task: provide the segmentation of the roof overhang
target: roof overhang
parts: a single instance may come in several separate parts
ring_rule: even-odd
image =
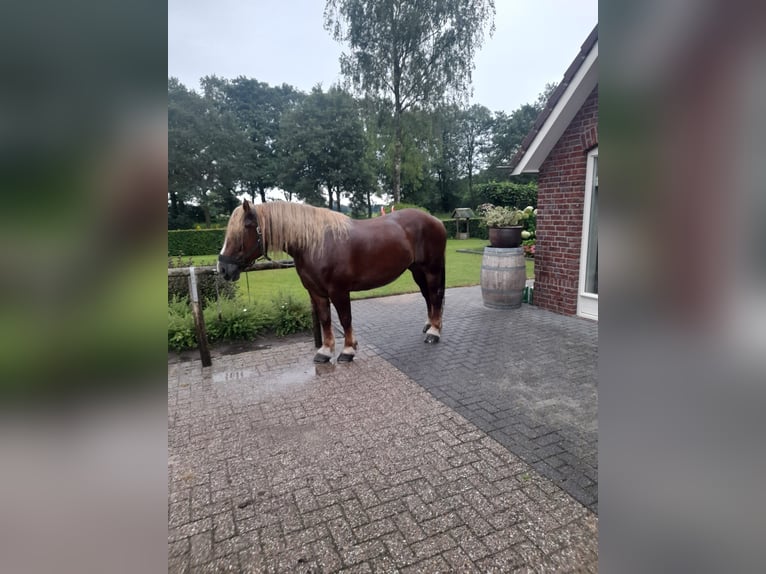
[[[528,146],[512,172],[512,176],[524,173],[536,173],[586,100],[598,83],[598,72],[597,68],[598,54],[598,44],[596,40],[579,67]]]

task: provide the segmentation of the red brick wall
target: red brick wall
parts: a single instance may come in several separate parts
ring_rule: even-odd
[[[598,124],[598,86],[596,86],[540,168],[538,180],[538,207],[535,262],[534,304],[565,315],[576,315],[587,159],[587,152],[598,144],[597,130]]]

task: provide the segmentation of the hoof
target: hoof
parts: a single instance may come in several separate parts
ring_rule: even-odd
[[[439,336],[432,334],[428,334],[424,340],[425,343],[430,344],[434,344],[439,342],[440,338]]]
[[[318,353],[314,356],[313,361],[315,363],[327,363],[330,361],[331,357],[320,353]]]
[[[340,363],[349,362],[353,361],[355,355],[351,354],[341,353],[338,357],[337,362]]]
[[[430,323],[427,323],[424,327],[422,331],[424,333],[426,333],[431,326]]]

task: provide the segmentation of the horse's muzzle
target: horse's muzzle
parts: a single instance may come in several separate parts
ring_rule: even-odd
[[[234,281],[238,280],[241,272],[238,265],[230,263],[226,263],[219,261],[217,265],[218,267],[218,273],[226,280],[230,281]]]

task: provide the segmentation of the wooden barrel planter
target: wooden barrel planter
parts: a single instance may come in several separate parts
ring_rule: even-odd
[[[526,285],[526,269],[523,248],[503,248],[485,247],[482,263],[480,284],[484,306],[496,309],[512,309],[521,307],[524,289]]]

